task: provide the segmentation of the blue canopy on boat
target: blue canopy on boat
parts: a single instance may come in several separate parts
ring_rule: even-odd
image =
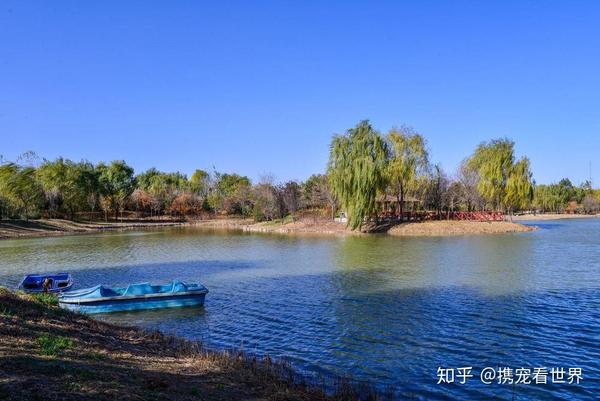
[[[194,283],[187,284],[177,280],[173,280],[172,282],[165,285],[152,285],[148,283],[131,284],[124,288],[112,288],[102,285],[76,291],[72,291],[62,294],[61,299],[67,300],[68,299],[77,298],[82,300],[87,299],[91,299],[111,297],[131,297],[164,294],[175,294],[196,291],[208,291],[203,285]]]

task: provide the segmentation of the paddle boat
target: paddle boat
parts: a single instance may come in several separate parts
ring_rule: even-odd
[[[66,273],[60,273],[56,274],[32,274],[25,276],[19,285],[19,289],[27,292],[40,293],[45,292],[45,285],[47,288],[47,292],[52,293],[57,293],[69,290],[73,284],[73,280],[70,274]]]
[[[100,285],[94,287],[60,294],[58,300],[61,307],[78,312],[89,313],[103,313],[140,310],[204,305],[205,295],[209,292],[202,284],[192,283],[188,284],[175,280],[165,285],[152,285],[148,283],[132,284],[123,288],[112,288]]]

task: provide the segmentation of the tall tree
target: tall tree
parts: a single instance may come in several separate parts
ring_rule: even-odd
[[[72,221],[75,217],[75,213],[84,209],[88,206],[88,197],[97,190],[97,179],[92,164],[85,162],[75,163],[67,159],[59,158],[54,161],[44,161],[37,170],[37,176],[41,183],[51,210],[63,209]]]
[[[245,202],[250,192],[251,183],[249,178],[245,176],[241,176],[237,174],[224,174],[216,172],[214,174],[215,183],[211,191],[208,196],[208,204],[214,211],[224,211],[230,213],[244,213],[247,208]]]
[[[337,207],[337,203],[333,194],[330,188],[328,177],[323,174],[312,174],[301,186],[301,207],[306,208],[311,208],[330,209],[330,214],[332,219],[334,218]]]
[[[424,173],[427,169],[429,164],[425,138],[407,126],[399,128],[392,128],[388,134],[386,139],[390,150],[390,156],[387,169],[388,179],[392,192],[396,195],[398,203],[398,211],[402,220],[403,216],[403,207],[405,197],[408,191],[414,189],[419,174]]]
[[[283,204],[287,212],[289,212],[293,220],[295,219],[295,215],[299,207],[300,203],[300,186],[297,182],[293,181],[288,181],[282,188],[282,192]]]
[[[477,170],[469,166],[469,161],[467,159],[462,161],[458,169],[457,176],[457,181],[460,185],[460,201],[469,212],[482,207],[482,199],[478,191],[478,184],[479,178]]]
[[[425,188],[425,197],[424,195],[425,206],[429,209],[435,210],[439,218],[441,217],[442,209],[444,208],[447,197],[447,192],[450,184],[447,176],[440,165],[436,164],[433,168],[431,173],[427,180]]]
[[[348,214],[348,224],[352,229],[361,228],[365,218],[375,211],[376,206],[375,202],[378,191],[384,190],[385,184],[385,171],[387,152],[387,146],[379,133],[374,130],[367,120],[361,122],[355,127],[350,129],[343,135],[335,135],[331,142],[328,166],[328,175],[332,192]]]
[[[114,211],[115,220],[117,220],[119,212],[122,210],[126,200],[133,191],[135,186],[134,172],[133,168],[129,166],[123,161],[113,161],[110,165],[100,164],[97,167],[99,174],[99,182],[103,198],[103,204],[107,207]]]
[[[498,210],[504,210],[522,206],[523,197],[532,186],[528,160],[524,158],[515,163],[514,150],[514,142],[508,139],[503,138],[480,144],[469,160],[469,166],[477,171],[479,176],[478,189],[481,195]],[[507,193],[510,181],[510,194]]]
[[[193,193],[202,197],[206,197],[208,193],[210,182],[210,177],[209,173],[205,171],[200,169],[196,169],[192,175],[190,179],[190,188]]]
[[[512,210],[523,209],[529,207],[533,198],[534,191],[532,181],[532,174],[530,170],[530,164],[528,158],[523,158],[514,164],[507,180],[506,189],[506,194],[504,199],[504,203],[512,216]]]
[[[37,215],[43,205],[43,198],[44,200],[43,190],[36,178],[35,167],[23,167],[13,163],[6,163],[0,166],[0,193],[7,204],[8,214],[17,214],[27,219]]]

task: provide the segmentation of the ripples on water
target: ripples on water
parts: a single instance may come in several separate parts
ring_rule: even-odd
[[[66,270],[74,273],[79,288],[100,283],[119,285],[143,281],[165,281],[173,278],[202,281],[210,290],[205,308],[153,311],[108,315],[104,319],[141,325],[200,340],[212,348],[241,348],[260,355],[266,354],[288,359],[297,367],[311,374],[346,374],[396,388],[398,395],[427,399],[514,399],[560,399],[597,399],[600,371],[600,220],[555,221],[533,233],[449,238],[421,238],[407,239],[382,236],[349,238],[293,237],[199,231],[191,228],[0,242],[0,279],[14,286],[25,272]],[[436,368],[473,366],[475,375],[482,367],[582,367],[585,381],[578,385],[482,385],[476,376],[465,385],[437,385]]]

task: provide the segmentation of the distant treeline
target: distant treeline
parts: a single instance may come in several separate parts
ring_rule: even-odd
[[[43,216],[75,219],[82,213],[93,215],[98,212],[103,213],[105,219],[111,218],[118,219],[123,211],[134,211],[144,216],[189,216],[211,213],[250,216],[259,221],[282,218],[290,214],[295,215],[300,208],[321,210],[335,208],[327,183],[325,175],[314,175],[301,183],[294,181],[278,184],[269,176],[254,185],[248,177],[233,173],[208,172],[198,168],[189,178],[181,172],[165,173],[152,168],[135,176],[133,168],[124,161],[93,164],[87,161],[75,162],[62,158],[38,161],[36,154],[26,153],[16,162],[3,161],[0,165],[0,213],[2,218],[35,218]]]
[[[353,228],[359,227],[365,220],[388,212],[402,217],[408,206],[411,211],[425,210],[436,211],[441,215],[445,211],[501,210],[510,213],[519,210],[597,212],[600,208],[600,193],[587,182],[576,188],[567,178],[550,185],[534,185],[528,158],[515,159],[514,143],[507,139],[498,139],[480,144],[452,175],[446,174],[439,164],[430,164],[425,138],[409,127],[393,128],[384,137],[365,120],[342,135],[334,135],[331,144],[329,162],[325,174],[315,174],[302,182],[292,181],[277,183],[268,176],[254,184],[248,177],[235,173],[209,172],[199,169],[189,177],[179,172],[168,173],[152,168],[137,175],[125,161],[93,164],[86,161],[75,162],[67,159],[39,160],[35,154],[26,153],[14,162],[0,160],[0,218],[19,218],[56,217],[76,219],[83,214],[118,219],[123,211],[133,211],[142,216],[190,216],[206,214],[239,215],[253,218],[257,221],[281,219],[287,216],[295,217],[300,210],[310,210],[331,216],[343,210]],[[393,203],[395,210],[382,210],[382,197],[396,199]]]

